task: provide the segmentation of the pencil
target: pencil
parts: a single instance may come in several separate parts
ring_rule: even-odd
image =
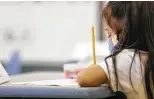
[[[93,60],[93,65],[97,64],[96,63],[96,59],[95,48],[95,37],[94,30],[94,26],[92,26],[92,48]]]

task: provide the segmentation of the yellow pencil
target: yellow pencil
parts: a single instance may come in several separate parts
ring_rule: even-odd
[[[94,30],[94,26],[92,26],[92,47],[93,59],[93,64],[96,65],[96,60],[95,47],[95,37]]]

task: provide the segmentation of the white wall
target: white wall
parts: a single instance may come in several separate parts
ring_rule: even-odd
[[[96,22],[97,18],[96,14],[97,6],[96,6],[98,2],[41,2],[43,3],[37,2],[0,2],[0,60],[6,60],[10,57],[9,56],[13,49],[19,49],[21,50],[22,60],[28,61],[29,60],[34,61],[41,60],[39,61],[61,60],[65,60],[69,59],[72,53],[76,43],[79,42],[90,41],[91,39],[91,25],[94,24],[96,28],[96,33],[97,31],[97,27],[98,27]],[[12,28],[13,32],[14,30],[13,35],[15,36],[15,40],[9,43],[4,40],[4,36],[6,32],[6,28]],[[27,33],[28,37],[28,40],[23,40],[21,39],[23,34],[24,29],[26,29],[31,30]],[[97,34],[96,37],[97,39]]]

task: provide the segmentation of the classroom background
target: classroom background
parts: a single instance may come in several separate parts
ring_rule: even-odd
[[[96,51],[96,59],[100,61],[108,54],[107,38],[104,31],[103,25],[103,21],[101,15],[103,8],[107,2],[103,1],[102,2],[86,1],[26,1],[15,1],[17,2],[9,1],[0,2],[0,60],[5,68],[9,75],[15,75],[21,73],[43,71],[63,71],[64,64],[71,64],[71,63],[75,64],[80,63],[80,66],[84,65],[92,59],[91,34],[91,26],[94,25],[95,29]]]

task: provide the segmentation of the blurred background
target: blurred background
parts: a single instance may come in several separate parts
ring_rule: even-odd
[[[50,2],[44,1],[19,1],[15,2],[11,1],[3,2],[1,0],[0,5],[0,60],[7,71],[11,75],[21,73],[39,71],[63,71],[63,65],[69,63],[77,63],[82,60],[83,60],[87,57],[91,57],[92,53],[91,42],[91,26],[94,25],[95,27],[96,51],[97,57],[104,57],[107,55],[108,51],[107,41],[103,26],[103,21],[101,16],[102,10],[106,3],[107,2],[101,1],[103,2],[85,1],[87,2],[81,1],[76,2],[74,1],[48,1]],[[88,58],[89,60],[92,58]]]

